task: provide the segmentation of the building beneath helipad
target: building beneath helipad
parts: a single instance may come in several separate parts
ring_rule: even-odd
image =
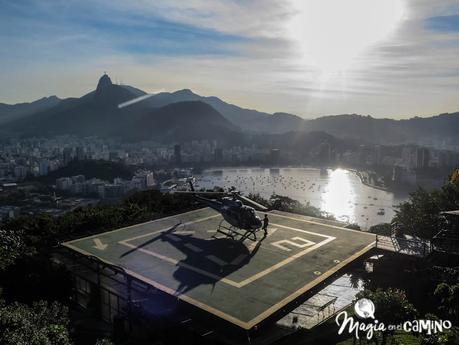
[[[72,259],[70,264],[76,277],[78,303],[82,306],[88,306],[92,289],[100,289],[101,316],[111,323],[116,316],[127,315],[142,309],[160,319],[165,315],[180,314],[177,322],[184,323],[197,319],[203,331],[224,328],[247,333],[253,332],[283,317],[308,296],[324,287],[330,279],[352,262],[364,256],[375,246],[375,235],[341,227],[335,222],[277,211],[268,212],[270,222],[267,235],[260,231],[255,242],[247,238],[229,237],[216,231],[222,218],[220,214],[208,208],[197,210],[71,241],[63,244]],[[173,301],[174,308],[165,306],[161,299]],[[127,321],[132,329],[132,320]]]

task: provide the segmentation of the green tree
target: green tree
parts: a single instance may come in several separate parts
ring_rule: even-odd
[[[453,327],[453,328],[437,335],[437,339],[438,345],[455,345],[459,344],[459,328],[455,327]]]
[[[391,236],[392,229],[391,224],[387,223],[380,223],[369,228],[369,232],[380,235],[385,236]]]
[[[459,321],[459,283],[455,284],[439,283],[434,291],[434,295],[440,300],[441,305],[440,310],[444,312],[444,316],[453,318],[453,320]]]
[[[407,300],[405,292],[401,290],[388,288],[387,290],[378,289],[374,291],[370,290],[365,290],[357,295],[357,299],[364,298],[370,299],[375,305],[375,317],[379,322],[383,322],[385,325],[402,323],[415,317],[417,312],[414,306]],[[381,333],[381,345],[386,345],[389,337],[393,336],[395,330],[387,330]]]
[[[429,239],[437,233],[443,226],[443,221],[440,215],[441,209],[436,194],[428,192],[421,188],[410,195],[409,201],[400,204],[392,221],[392,225],[397,234],[406,234],[420,237],[425,239]]]
[[[44,301],[35,302],[32,306],[16,303],[6,304],[0,300],[0,343],[4,345],[66,345],[71,344],[68,328],[69,323],[67,307],[63,306],[56,302],[50,304]]]
[[[40,214],[33,216],[25,216],[13,219],[5,223],[0,233],[0,284],[5,293],[5,298],[9,301],[18,300],[24,302],[29,302],[40,299],[66,301],[67,287],[68,278],[65,271],[50,263],[50,254],[57,245],[61,242],[143,222],[181,212],[194,209],[199,206],[191,196],[163,194],[158,191],[147,191],[137,193],[117,204],[106,204],[102,203],[95,206],[78,208],[59,217],[53,217],[47,214]],[[61,285],[56,285],[54,281],[60,281]]]
[[[249,194],[249,199],[253,200],[267,207],[267,208],[286,212],[290,212],[318,218],[334,218],[322,212],[317,208],[313,206],[308,203],[304,204],[294,199],[284,196],[273,194],[269,200],[262,197],[258,194]]]
[[[17,258],[23,255],[24,251],[24,245],[20,231],[16,232],[6,229],[0,229],[0,271],[4,270],[9,266],[13,264]]]
[[[287,212],[293,212],[297,213],[306,214],[312,216],[320,217],[321,215],[320,210],[309,205],[304,205],[298,201],[285,196],[275,195],[273,194],[270,198],[269,202],[271,207],[274,209]]]
[[[457,232],[459,231],[459,217],[455,220],[447,222],[445,217],[440,214],[444,211],[459,209],[459,184],[447,183],[440,189],[430,192],[420,188],[415,192],[410,194],[409,200],[400,204],[392,221],[392,226],[398,234],[407,234],[420,237],[426,239],[430,239],[441,230],[447,230]]]
[[[425,333],[421,334],[420,345],[455,345],[459,344],[459,327],[453,327],[449,330],[445,330],[440,333],[434,333],[430,335]],[[426,314],[424,319],[431,320],[439,320],[438,316],[431,314]]]

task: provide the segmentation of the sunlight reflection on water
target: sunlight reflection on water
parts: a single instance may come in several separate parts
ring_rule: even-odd
[[[197,187],[202,188],[211,188],[215,186],[227,188],[233,186],[245,194],[252,193],[258,193],[265,198],[269,198],[273,194],[284,195],[304,203],[309,203],[314,206],[342,221],[356,223],[365,228],[383,222],[390,222],[394,214],[394,206],[407,198],[399,197],[390,192],[375,189],[364,185],[354,172],[342,169],[290,168],[275,169],[251,168],[226,168],[224,169],[212,169],[204,171],[202,175],[197,177]]]
[[[338,219],[345,221],[350,221],[354,212],[355,192],[350,180],[349,171],[341,169],[332,170],[329,176],[328,183],[326,184],[324,193],[322,195],[321,210],[333,215]]]

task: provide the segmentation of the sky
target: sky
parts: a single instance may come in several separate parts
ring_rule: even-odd
[[[0,102],[10,104],[38,99],[45,96],[78,97],[94,89],[99,77],[106,71],[114,82],[131,85],[150,93],[188,88],[201,95],[214,96],[243,107],[269,112],[288,112],[307,118],[338,114],[358,114],[399,119],[459,111],[459,0],[167,0],[0,0]]]

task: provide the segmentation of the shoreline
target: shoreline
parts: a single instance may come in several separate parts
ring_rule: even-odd
[[[369,187],[379,190],[389,192],[393,192],[387,187],[383,187],[374,185],[367,182],[365,180],[362,176],[360,170],[353,169],[349,168],[346,169],[356,174],[356,176],[358,176],[362,184]]]

